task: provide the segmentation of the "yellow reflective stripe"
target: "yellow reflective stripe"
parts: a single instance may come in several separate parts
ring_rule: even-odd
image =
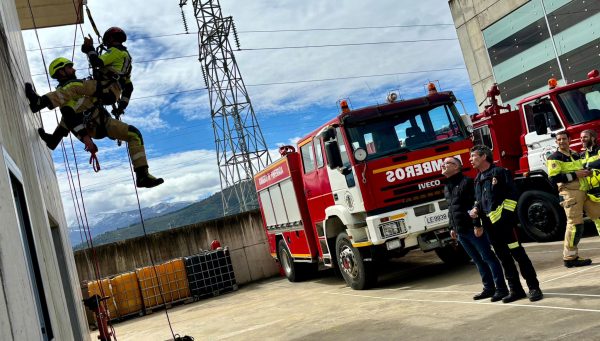
[[[354,247],[363,247],[373,245],[373,243],[369,241],[365,242],[352,243],[353,248]]]
[[[505,199],[503,203],[503,207],[512,212],[514,212],[516,208],[517,202],[513,200],[509,199]]]
[[[502,214],[502,210],[505,209],[509,211],[514,212],[516,208],[517,202],[513,200],[509,199],[505,199],[502,204],[497,207],[496,210],[493,211],[488,214],[489,219],[492,223],[496,223],[500,219]]]
[[[311,254],[292,254],[292,257],[297,258],[311,258]]]
[[[128,134],[129,138],[130,136],[130,141],[136,141],[142,145],[143,145],[141,140],[138,134],[129,131]]]
[[[519,247],[519,242],[517,241],[509,244],[508,245],[509,249],[514,249],[518,247]]]
[[[571,234],[569,240],[569,246],[570,248],[574,248],[575,247],[574,243],[577,229],[575,226],[572,229]]]
[[[501,204],[493,211],[488,214],[488,216],[491,222],[494,223],[498,221],[501,217],[502,210],[503,208],[503,204]]]

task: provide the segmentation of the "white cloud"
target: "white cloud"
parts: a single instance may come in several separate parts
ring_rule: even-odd
[[[157,96],[156,95],[205,88],[200,64],[196,57],[165,59],[198,54],[197,28],[190,0],[184,8],[191,34],[139,39],[184,32],[178,3],[155,0],[140,1],[90,0],[88,4],[101,31],[111,26],[120,26],[129,34],[127,45],[134,59],[132,78],[135,90],[123,121],[138,127],[144,135],[152,173],[165,178],[165,184],[153,189],[139,191],[143,207],[158,203],[199,199],[219,190],[219,175],[213,143],[208,92],[204,90]],[[237,51],[235,56],[272,156],[278,158],[277,145],[293,143],[338,113],[337,100],[348,97],[354,107],[382,103],[390,89],[399,89],[404,98],[423,95],[426,81],[439,80],[442,88],[471,94],[466,70],[414,73],[408,72],[463,67],[463,60],[457,40],[314,48]],[[221,2],[223,16],[233,16],[243,49],[274,47],[376,42],[406,41],[423,39],[456,38],[454,26],[406,27],[286,32],[253,33],[247,31],[383,26],[452,23],[447,1],[382,0],[369,2],[355,0],[307,1],[230,0]],[[118,148],[115,142],[106,139],[98,142],[103,170],[95,175],[90,169],[80,143],[76,142],[88,214],[133,208],[136,201],[124,147]],[[75,32],[74,26],[39,30],[42,47],[68,46],[72,44]],[[60,154],[55,152],[56,165],[68,217],[74,216]],[[78,50],[83,35],[78,31],[74,59],[80,77],[88,75],[86,57]],[[44,69],[39,51],[30,51],[28,55],[31,73],[41,73]],[[43,50],[46,64],[58,56],[72,57],[73,48]],[[37,41],[32,31],[23,32],[27,49],[37,49]],[[57,125],[53,113],[43,113],[45,130],[50,131]],[[45,76],[33,76],[37,89],[43,93],[49,89]],[[259,84],[342,78],[348,79],[260,86]],[[92,33],[86,17],[85,34]],[[392,74],[405,74],[358,78],[350,77]],[[473,110],[472,98],[467,98],[467,105]]]

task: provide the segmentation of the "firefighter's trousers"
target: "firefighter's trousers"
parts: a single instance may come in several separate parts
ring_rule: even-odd
[[[532,263],[521,244],[518,240],[515,229],[517,220],[516,216],[513,212],[503,209],[501,217],[497,222],[492,224],[489,218],[485,216],[481,218],[482,225],[488,236],[496,254],[502,265],[504,272],[510,291],[518,292],[523,290],[519,277],[519,273],[515,264],[517,261],[522,276],[525,280],[529,289],[539,289],[539,283],[536,272]]]
[[[95,110],[91,117],[91,124],[86,124],[88,134],[93,138],[99,139],[107,137],[127,142],[129,155],[130,155],[134,169],[148,166],[143,140],[142,136],[138,129],[119,120],[113,118],[104,110]]]
[[[77,112],[81,109],[77,106],[84,104],[88,109],[91,105],[88,103],[93,103],[93,97],[97,97],[103,105],[110,105],[116,103],[120,96],[122,90],[117,80],[110,80],[99,82],[92,79],[85,79],[68,85],[51,92],[45,94],[52,104],[54,108],[60,107],[68,103],[73,100],[76,100],[82,103],[74,104],[74,108]]]
[[[578,258],[578,244],[583,232],[583,215],[584,211],[589,218],[593,220],[600,218],[600,204],[589,199],[585,191],[579,190],[579,181],[576,180],[568,183],[560,184],[559,189],[559,194],[562,198],[561,205],[565,211],[567,219],[567,223],[563,245],[563,260],[572,260]]]
[[[599,235],[600,237],[600,219],[596,219],[593,221],[595,225]]]

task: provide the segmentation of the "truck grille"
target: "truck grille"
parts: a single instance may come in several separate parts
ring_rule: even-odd
[[[399,208],[415,205],[443,198],[443,190],[444,176],[436,174],[432,176],[415,180],[405,182],[395,185],[387,186],[381,189],[382,193],[385,198],[382,202],[392,204],[399,204]],[[440,184],[432,187],[420,188],[418,184],[430,183],[435,181],[438,180]]]

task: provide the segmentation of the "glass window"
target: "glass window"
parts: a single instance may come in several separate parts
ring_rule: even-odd
[[[337,139],[343,165],[346,166],[350,165],[350,163],[347,151],[346,146],[344,143],[342,136],[343,136],[340,128],[338,127],[337,126],[336,131]]]
[[[473,139],[474,145],[484,145],[490,148],[491,149],[493,149],[493,144],[491,134],[489,127],[490,126],[483,126],[478,128],[473,131]]]
[[[311,142],[300,147],[301,153],[304,172],[305,174],[311,172],[315,170],[315,160],[312,147],[313,147],[313,143]]]
[[[318,137],[314,139],[315,155],[316,156],[317,168],[320,168],[324,166],[324,160],[323,156],[321,139]]]
[[[525,114],[529,133],[535,131],[534,117],[538,115],[544,115],[547,126],[551,131],[555,131],[563,129],[562,123],[561,122],[557,115],[553,105],[548,97],[544,97],[537,100],[524,104],[523,107]]]
[[[388,113],[384,116],[361,121],[353,122],[347,129],[352,149],[363,148],[368,152],[368,159],[372,159],[395,153],[425,148],[449,140],[453,141],[465,138],[460,129],[460,118],[454,104],[445,104],[434,107],[394,113]]]
[[[594,120],[600,119],[600,84],[594,84],[594,85],[583,87],[565,92],[558,95],[559,101],[563,112],[568,122],[572,124],[576,124]]]

